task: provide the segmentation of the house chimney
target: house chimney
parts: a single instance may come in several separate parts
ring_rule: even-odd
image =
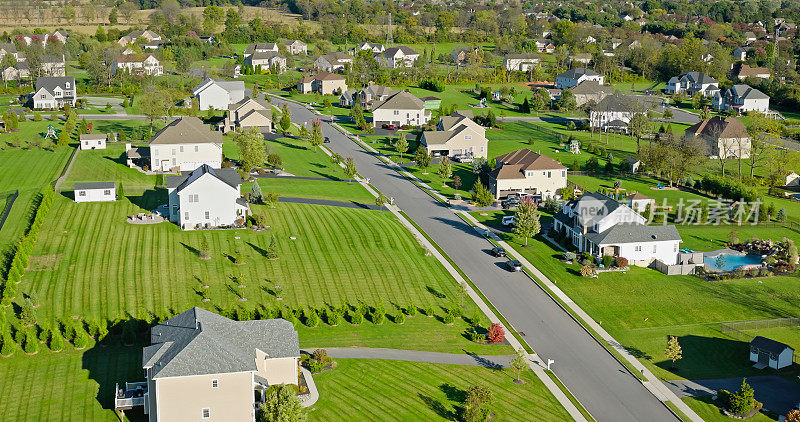
[[[201,325],[200,321],[196,321],[196,330],[200,330],[201,329]]]

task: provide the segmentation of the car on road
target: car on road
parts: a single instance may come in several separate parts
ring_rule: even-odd
[[[393,124],[384,124],[383,123],[382,128],[390,130],[396,130],[397,128],[397,126]]]
[[[505,257],[506,255],[506,251],[504,248],[500,247],[493,247],[491,251],[492,255],[493,255],[496,257]]]
[[[522,265],[520,261],[516,260],[508,260],[506,263],[508,270],[514,272],[518,272],[522,271]]]
[[[501,221],[501,224],[504,226],[514,226],[515,224],[515,216],[511,215],[513,216],[504,216]]]
[[[329,137],[324,137],[323,143],[329,143],[331,142]]]

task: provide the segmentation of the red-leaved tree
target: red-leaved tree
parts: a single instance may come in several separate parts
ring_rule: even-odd
[[[498,343],[503,341],[505,337],[505,333],[502,327],[497,323],[492,323],[490,327],[488,328],[487,333],[487,339],[489,343],[493,344]]]
[[[800,411],[796,410],[792,410],[787,414],[786,421],[789,422],[800,422]]]

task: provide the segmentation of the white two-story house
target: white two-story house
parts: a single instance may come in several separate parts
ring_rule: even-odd
[[[579,198],[566,202],[559,213],[554,216],[554,229],[569,239],[579,252],[588,252],[598,258],[607,255],[626,258],[631,265],[648,266],[656,259],[668,265],[678,264],[679,245],[682,240],[674,225],[647,225],[647,219],[627,206],[607,196],[597,193],[586,193]]]
[[[222,132],[212,131],[198,117],[186,116],[175,120],[156,133],[149,142],[150,156],[150,170],[164,172],[175,171],[191,171],[205,164],[215,168],[220,168],[222,163]]]
[[[684,93],[689,96],[692,96],[696,93],[700,93],[704,96],[710,98],[719,91],[718,85],[718,81],[711,77],[703,73],[694,71],[689,71],[673,77],[667,82],[665,92],[671,94],[675,94]]]
[[[590,69],[580,67],[576,67],[560,74],[556,78],[556,89],[567,89],[577,85],[584,81],[591,80],[597,81],[601,85],[604,83],[605,77]]]
[[[163,76],[163,67],[158,59],[152,54],[124,54],[116,57],[112,64],[114,74],[121,72],[132,75]]]
[[[411,67],[416,61],[419,58],[420,54],[409,47],[405,46],[401,46],[397,47],[391,47],[376,55],[376,59],[383,67],[394,68]]]
[[[712,107],[721,111],[735,110],[741,112],[748,112],[753,111],[765,113],[769,110],[769,105],[770,97],[757,89],[745,84],[737,84],[726,90],[717,92],[712,99]]]
[[[558,190],[567,186],[567,167],[552,158],[539,154],[527,149],[521,149],[496,157],[496,167],[489,175],[489,189],[497,200],[521,193],[533,195],[543,199],[556,196]]]
[[[76,86],[74,77],[39,77],[36,81],[36,90],[33,95],[33,109],[57,109],[67,104],[74,107],[76,99]]]
[[[593,107],[590,112],[589,121],[592,128],[603,130],[615,130],[627,132],[629,124],[634,115],[642,113],[646,114],[648,110],[655,109],[660,105],[661,101],[658,97],[652,96],[642,96],[619,94],[614,94],[606,96]]]
[[[405,91],[401,91],[392,95],[382,102],[378,103],[373,106],[373,126],[376,127],[384,125],[405,126],[418,126],[427,123],[430,118],[430,110],[426,110],[423,101],[415,96]]]
[[[211,109],[218,110],[226,110],[230,104],[237,103],[246,97],[247,91],[243,81],[230,81],[214,80],[209,78],[202,82],[193,89],[193,97],[198,101],[199,110],[203,111]]]
[[[150,345],[142,349],[142,361],[146,382],[134,383],[124,390],[119,391],[115,401],[117,409],[130,409],[141,406],[149,422],[186,421],[255,421],[258,395],[262,400],[268,387],[283,384],[299,385],[298,377],[300,353],[298,335],[291,323],[282,319],[235,321],[195,306],[155,326],[150,331]]]
[[[435,131],[423,131],[420,143],[426,148],[429,153],[435,156],[446,156],[453,157],[457,156],[478,157],[486,158],[488,151],[488,141],[485,135],[485,128],[479,125],[467,117],[460,114],[453,114],[440,118]]]
[[[181,229],[190,230],[197,228],[226,227],[242,223],[249,213],[249,206],[240,193],[241,178],[238,172],[232,168],[222,168],[212,169],[208,164],[204,164],[194,170],[182,172],[180,176],[167,176],[166,181],[168,196],[170,221],[176,223]]]

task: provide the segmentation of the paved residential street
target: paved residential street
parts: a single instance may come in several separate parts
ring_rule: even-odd
[[[755,399],[763,403],[765,409],[781,414],[785,414],[800,402],[800,384],[785,378],[767,375],[748,377],[747,382],[755,391]],[[667,387],[680,397],[685,397],[705,395],[715,395],[717,391],[723,389],[733,392],[739,390],[743,378],[728,378],[726,379],[688,380],[665,381]]]
[[[597,421],[677,421],[676,417],[634,377],[543,291],[522,273],[511,273],[504,269],[504,261],[490,256],[488,242],[442,204],[429,196],[410,181],[326,123],[323,127],[323,134],[331,139],[330,149],[344,157],[352,156],[356,162],[359,173],[400,207],[443,249],[543,359],[555,359],[553,370]],[[293,120],[300,123],[318,117],[301,106],[289,103]],[[273,100],[275,104],[282,104],[281,100]]]

